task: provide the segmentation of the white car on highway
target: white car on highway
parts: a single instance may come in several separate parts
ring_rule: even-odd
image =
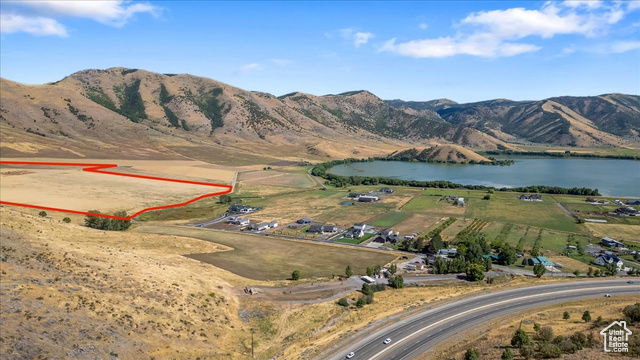
[[[384,340],[383,344],[384,342],[385,345],[391,343],[392,339],[391,341],[391,338],[387,338],[388,339]]]
[[[355,353],[354,352],[350,352],[346,357],[348,359],[350,359],[354,357],[355,355]]]

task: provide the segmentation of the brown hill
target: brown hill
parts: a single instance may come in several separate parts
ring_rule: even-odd
[[[307,158],[311,159],[382,155],[406,147],[407,143],[420,144],[438,142],[453,142],[484,149],[495,149],[504,142],[476,130],[446,123],[433,110],[412,114],[394,108],[371,93],[363,91],[334,95],[318,96],[296,93],[278,98],[267,93],[245,91],[210,79],[184,74],[158,74],[136,69],[113,68],[105,70],[86,70],[71,75],[55,83],[33,86],[24,85],[3,79],[1,85],[0,126],[3,133],[2,156],[127,157],[142,157],[213,156],[223,149],[242,152],[269,154],[274,157]]]
[[[404,160],[434,161],[437,162],[454,162],[458,163],[479,162],[491,162],[491,160],[469,149],[459,145],[446,144],[444,145],[438,145],[427,148],[414,148],[398,152],[391,155],[391,157]]]

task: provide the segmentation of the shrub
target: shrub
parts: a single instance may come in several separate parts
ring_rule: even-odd
[[[464,358],[464,360],[475,360],[479,359],[480,355],[479,351],[477,349],[473,348],[472,349],[468,349],[465,353]]]
[[[524,330],[520,329],[518,329],[514,334],[511,340],[511,345],[515,347],[519,347],[520,348],[531,343],[531,341],[528,335]]]
[[[357,303],[356,301],[356,306],[360,308],[367,304],[365,297],[362,297],[358,298]]]
[[[570,315],[568,311],[565,311],[563,314],[563,318],[564,320],[568,320],[570,319]]]
[[[633,322],[640,322],[640,302],[636,303],[636,304],[628,306],[623,309],[623,314]]]
[[[506,348],[503,352],[501,358],[501,360],[512,360],[513,358],[513,354],[510,348]]]
[[[348,299],[346,298],[342,298],[337,301],[337,304],[344,307],[348,307],[349,305]]]
[[[590,322],[591,320],[591,315],[589,310],[587,310],[583,313],[582,318],[585,322]]]
[[[551,327],[547,326],[541,328],[538,332],[537,339],[543,342],[549,342],[553,339],[554,335],[553,330]]]
[[[70,223],[71,221],[72,220],[68,217],[64,217],[62,221],[66,223]]]
[[[37,214],[41,217],[46,217],[47,215],[48,214],[44,211],[41,211]]]
[[[542,345],[541,343],[539,350],[541,357],[546,358],[556,358],[561,356],[562,352],[560,348],[556,345],[549,343],[543,343]]]
[[[292,273],[292,277],[291,275],[292,280],[299,280],[300,276],[300,274],[299,270],[294,270]]]

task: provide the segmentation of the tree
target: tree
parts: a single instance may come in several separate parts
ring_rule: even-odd
[[[618,269],[616,264],[614,263],[610,263],[612,264],[607,264],[604,269],[604,273],[608,276],[616,276],[618,272]]]
[[[469,264],[466,269],[467,280],[470,281],[480,281],[484,279],[484,266],[479,264]]]
[[[508,244],[506,243],[500,247],[499,260],[502,265],[510,265],[516,262],[517,258],[517,255],[515,249]]]
[[[47,215],[48,214],[44,211],[41,211],[37,214],[41,217],[46,217]]]
[[[535,257],[540,256],[540,249],[539,245],[534,245],[530,253],[531,255],[531,256]]]
[[[538,323],[534,323],[534,330],[537,332],[539,332],[541,328],[541,325]]]
[[[640,322],[640,302],[628,306],[623,309],[623,314],[633,322],[633,323]]]
[[[587,276],[590,277],[594,276],[593,275],[593,268],[591,267],[589,267],[587,272]]]
[[[541,264],[536,264],[535,266],[534,264],[533,271],[534,275],[540,278],[545,274],[547,270],[546,267]]]
[[[583,320],[586,322],[590,322],[591,320],[591,315],[589,310],[587,310],[583,313],[582,317],[582,321]]]
[[[483,199],[486,200],[490,200],[491,196],[490,194],[485,194],[487,195],[484,195]]]
[[[442,239],[439,233],[437,233],[429,242],[426,248],[427,252],[432,254],[436,254],[438,251],[444,247],[442,240]]]
[[[373,276],[373,272],[374,272],[372,267],[368,267],[367,266],[366,271],[367,276],[371,276],[369,277]]]
[[[62,221],[66,223],[70,223],[71,221],[72,220],[68,217],[64,217]]]
[[[520,355],[525,359],[530,359],[535,357],[535,349],[533,345],[529,344],[524,346],[520,349]]]
[[[513,358],[513,354],[510,348],[506,348],[503,352],[501,358],[501,360],[512,360]]]
[[[539,349],[540,355],[544,358],[556,358],[562,355],[562,352],[558,346],[550,343],[544,343],[540,345]]]
[[[531,341],[528,335],[524,330],[520,329],[518,329],[514,334],[511,340],[511,344],[512,346],[520,348],[531,343]]]
[[[381,268],[381,266],[379,265],[375,265],[373,269],[374,270],[374,274],[380,274]]]
[[[404,280],[402,276],[400,275],[396,275],[389,278],[389,286],[390,286],[397,289],[404,288]]]
[[[292,273],[292,277],[291,275],[292,280],[299,280],[300,276],[300,274],[299,270],[294,270]]]
[[[373,293],[373,291],[371,287],[368,283],[364,283],[361,290],[363,294],[368,295],[372,295]]]
[[[570,315],[568,311],[565,311],[563,314],[563,318],[564,320],[568,320],[570,319]]]
[[[484,269],[485,271],[489,271],[492,270],[492,262],[490,258],[486,258],[488,259],[484,259]]]
[[[356,306],[360,308],[364,306],[367,302],[365,298],[366,297],[361,297],[357,299]]]
[[[337,304],[344,307],[348,307],[349,305],[348,299],[346,298],[342,298],[338,300]]]
[[[464,358],[464,360],[478,360],[480,355],[479,351],[477,349],[473,348],[472,349],[468,349],[465,353]]]
[[[577,241],[576,244],[576,248],[578,252],[579,255],[581,256],[585,255],[585,247],[583,242],[581,241]]]
[[[353,274],[353,272],[349,264],[346,268],[345,273],[345,274],[347,277],[351,277]]]
[[[552,328],[548,326],[543,326],[538,332],[537,336],[538,340],[542,341],[543,342],[550,342],[552,339],[553,341],[554,333]]]
[[[228,204],[232,202],[232,197],[226,194],[225,195],[221,195],[219,198],[219,203],[222,204]]]
[[[391,275],[395,275],[397,272],[397,266],[394,262],[389,268],[389,270],[388,270]]]
[[[593,273],[594,278],[595,277],[599,277],[601,276],[601,272],[600,269],[595,269]]]
[[[579,277],[581,273],[579,269],[578,271],[577,268],[573,273],[577,278],[578,275]]]

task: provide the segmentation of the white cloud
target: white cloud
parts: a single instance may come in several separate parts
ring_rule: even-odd
[[[67,37],[68,34],[64,26],[55,20],[41,17],[29,17],[13,14],[0,14],[0,33],[10,33],[23,32],[38,36],[52,36]]]
[[[2,14],[2,24],[1,29],[2,33],[9,33],[24,32],[36,35],[68,36],[66,28],[60,21],[65,18],[71,17],[89,19],[104,24],[121,28],[137,14],[146,13],[158,18],[161,9],[149,3],[131,3],[127,1],[4,1],[3,6],[10,9],[10,13]]]
[[[435,39],[415,40],[395,45],[395,38],[385,42],[379,51],[393,52],[401,55],[416,58],[442,58],[457,55],[467,55],[483,57],[507,57],[540,50],[540,47],[530,44],[501,42],[500,39],[490,34],[485,33],[473,35],[467,38],[462,38],[442,37]]]
[[[66,17],[70,17],[87,18],[105,24],[120,27],[124,25],[137,13],[147,13],[157,17],[161,9],[148,3],[138,3],[130,4],[126,1],[57,1],[27,1],[21,3],[51,17],[55,17],[59,16]]]
[[[239,74],[244,76],[249,74],[254,71],[261,69],[263,67],[258,63],[251,63],[249,64],[248,64],[241,66],[239,70]]]
[[[634,50],[640,49],[640,41],[619,41],[612,44],[611,45],[610,49],[610,53],[616,53],[614,54],[622,53]]]
[[[640,9],[640,1],[627,1],[627,11],[632,11]]]
[[[353,43],[356,48],[363,44],[364,44],[368,43],[369,39],[373,38],[374,34],[372,33],[358,32],[354,34],[354,41]]]
[[[270,60],[277,65],[282,66],[286,66],[294,64],[293,60],[281,59],[274,58]]]
[[[428,28],[428,24],[424,23],[422,23],[418,25],[419,28],[423,30],[426,30]]]
[[[374,33],[364,32],[358,32],[353,28],[345,28],[339,30],[341,37],[348,41],[352,41],[354,46],[357,48],[364,44],[368,43],[370,39],[374,37]]]
[[[511,56],[538,51],[541,47],[527,42],[517,41],[529,37],[548,39],[558,35],[579,35],[587,37],[595,37],[606,33],[612,25],[622,20],[632,6],[628,5],[626,11],[620,2],[608,3],[576,0],[562,3],[558,6],[553,2],[547,2],[540,9],[531,10],[520,7],[502,10],[482,11],[469,14],[455,27],[459,30],[453,35],[438,38],[413,40],[397,43],[395,38],[386,42],[378,50],[416,58],[447,57],[462,54],[484,57],[494,57]]]

